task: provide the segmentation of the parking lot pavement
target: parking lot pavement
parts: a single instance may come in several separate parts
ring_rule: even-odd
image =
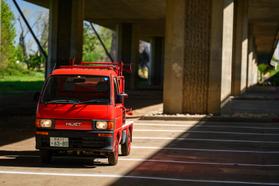
[[[8,127],[0,131],[6,133],[5,137],[1,136],[0,159],[0,185],[57,185],[61,186],[66,185],[146,185],[263,185],[279,185],[279,123],[212,122],[178,121],[151,121],[135,120],[132,150],[131,155],[127,157],[121,156],[117,166],[108,166],[105,159],[96,159],[94,163],[86,159],[59,157],[55,157],[54,161],[49,165],[44,165],[40,163],[38,153],[34,148],[34,139],[31,134],[31,126],[13,134],[13,129]],[[17,140],[9,140],[5,143],[6,137],[11,135],[17,135]],[[22,121],[29,122],[28,118]]]

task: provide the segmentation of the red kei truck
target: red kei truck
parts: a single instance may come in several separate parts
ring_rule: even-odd
[[[128,95],[124,92],[125,80],[122,72],[124,67],[123,63],[109,62],[88,63],[84,62],[80,65],[62,66],[51,73],[47,79],[38,101],[36,116],[36,130],[35,134],[36,140],[36,147],[40,152],[41,161],[44,163],[49,163],[53,155],[58,155],[62,154],[71,155],[88,156],[93,158],[100,157],[108,158],[109,165],[116,165],[118,161],[119,145],[121,146],[121,154],[125,156],[129,155],[131,148],[133,126],[133,122],[127,121],[125,117],[127,109],[124,106],[124,100]]]

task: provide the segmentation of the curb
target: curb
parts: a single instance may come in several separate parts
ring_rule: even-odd
[[[139,119],[140,120],[156,120],[175,121],[206,121],[225,122],[279,122],[279,117],[265,117],[261,118],[249,117],[243,118],[245,117],[231,117],[213,116],[200,117],[174,116],[144,116]]]

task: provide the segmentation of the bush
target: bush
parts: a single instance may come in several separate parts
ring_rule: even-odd
[[[31,72],[24,68],[21,64],[11,63],[6,67],[6,68],[1,70],[0,73],[0,77],[2,77],[14,75],[18,76],[21,75],[30,74]]]
[[[267,73],[268,71],[269,66],[266,64],[259,64],[258,67],[259,72],[261,72],[263,74]]]

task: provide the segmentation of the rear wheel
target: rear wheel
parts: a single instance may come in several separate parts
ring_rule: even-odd
[[[42,163],[50,163],[51,162],[52,154],[50,150],[40,150],[40,159]]]
[[[121,154],[124,156],[128,156],[130,154],[131,146],[131,136],[129,128],[126,132],[126,136],[125,143],[123,144],[121,144]]]
[[[118,139],[115,140],[114,148],[114,152],[110,153],[108,156],[108,161],[109,165],[116,165],[118,162],[119,146]]]

